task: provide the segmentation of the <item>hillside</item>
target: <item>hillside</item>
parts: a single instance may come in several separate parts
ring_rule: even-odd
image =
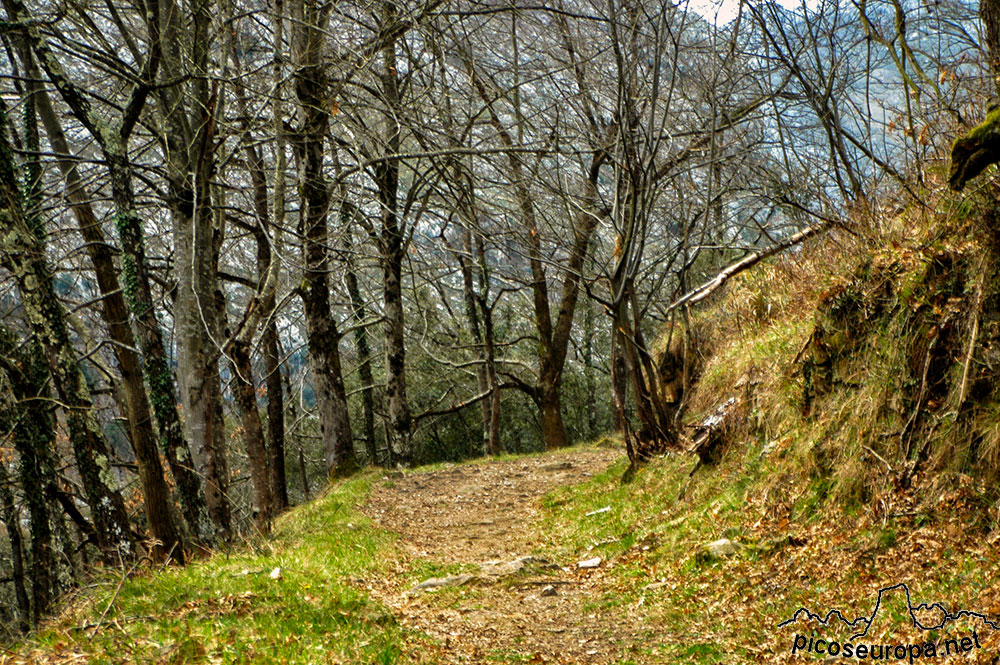
[[[696,319],[704,359],[690,403],[690,424],[721,413],[720,424],[699,440],[712,454],[671,453],[645,466],[628,484],[621,481],[628,464],[618,443],[403,472],[368,471],[281,517],[273,536],[175,570],[138,570],[102,580],[67,600],[59,615],[0,662],[301,663],[754,663],[789,662],[796,635],[831,631],[814,620],[777,628],[801,607],[821,616],[834,609],[846,617],[868,616],[881,587],[905,583],[917,602],[973,611],[995,618],[1000,611],[999,536],[996,526],[997,428],[992,355],[1000,336],[999,294],[992,248],[975,217],[909,217],[911,210],[881,220],[898,243],[837,232],[737,277]],[[931,634],[910,625],[905,605],[887,602],[867,637],[877,643],[938,643],[975,632],[979,645],[961,662],[995,663],[1000,634],[975,617],[963,616]],[[713,553],[708,544],[724,538],[732,543]]]
[[[7,648],[0,663],[490,663],[778,663],[813,658],[814,637],[851,641],[848,623],[873,614],[880,589],[904,584],[911,598],[889,592],[861,643],[938,648],[941,662],[996,663],[1000,640],[1000,534],[998,530],[1000,294],[996,235],[980,201],[941,199],[933,206],[858,211],[852,230],[839,228],[735,278],[693,318],[700,357],[688,408],[685,446],[645,465],[625,483],[628,462],[617,439],[546,453],[398,471],[367,470],[277,519],[274,534],[178,568],[135,567],[121,574],[107,574],[63,601],[60,613],[22,643]],[[820,622],[835,610],[842,621]]]

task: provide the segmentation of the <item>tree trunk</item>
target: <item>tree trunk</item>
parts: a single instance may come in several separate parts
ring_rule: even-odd
[[[254,293],[247,305],[238,328],[226,344],[234,374],[234,383],[250,462],[256,507],[254,512],[257,529],[266,532],[270,526],[270,519],[288,505],[285,485],[283,408],[280,378],[278,372],[277,331],[275,321],[275,295],[280,271],[281,229],[275,227],[274,242],[279,251],[272,252],[271,221],[268,205],[268,184],[263,162],[254,140],[250,119],[251,114],[244,89],[238,85],[233,89],[242,125],[241,141],[253,192],[254,224],[243,225],[254,238],[257,267],[257,281]],[[266,386],[277,389],[268,399],[269,426],[271,441],[269,447],[265,442],[254,388],[253,369],[250,359],[252,340],[263,320],[264,331],[261,341]],[[228,58],[232,61],[236,77],[241,78],[243,73],[234,32],[227,34]],[[223,5],[224,19],[227,23],[233,21],[233,7],[230,2]],[[277,36],[282,36],[283,17],[274,17]],[[220,229],[225,225],[221,214],[216,226]],[[285,173],[275,173],[276,177],[283,182]],[[226,317],[223,309],[219,319]]]
[[[174,240],[176,292],[174,315],[177,346],[177,372],[187,438],[191,443],[193,459],[197,470],[204,480],[207,509],[219,536],[226,540],[231,537],[232,523],[228,495],[228,476],[224,450],[218,444],[224,438],[221,429],[221,385],[218,368],[221,341],[218,330],[216,238],[209,185],[212,159],[209,153],[214,140],[215,97],[203,100],[204,116],[191,144],[184,140],[185,135],[191,136],[180,99],[174,99],[175,106],[167,113],[168,137],[171,147],[168,163],[168,204],[174,224]]]
[[[277,325],[273,312],[268,318],[262,340],[268,396],[268,419],[270,439],[269,451],[272,492],[276,510],[281,511],[289,507],[285,461],[285,447],[284,393],[280,366],[281,356]],[[271,21],[274,29],[273,48],[272,81],[274,88],[274,97],[272,103],[272,122],[275,158],[271,218],[274,229],[283,228],[285,223],[286,168],[287,164],[283,101],[285,76],[284,69],[284,37],[285,21],[284,0],[274,0]],[[273,302],[269,312],[274,310]]]
[[[457,252],[449,246],[461,270],[466,314],[479,363],[476,368],[478,395],[489,393],[489,399],[480,401],[480,414],[482,423],[483,455],[499,455],[499,419],[500,395],[496,372],[493,332],[492,308],[490,304],[489,271],[483,238],[487,231],[479,226],[480,219],[475,200],[475,182],[471,168],[465,168],[459,157],[454,156],[446,160],[452,176],[448,180],[448,186],[454,192],[456,209],[462,220],[462,250]],[[452,148],[460,148],[464,137],[454,129],[454,115],[450,92],[445,82],[441,90],[444,106],[442,120]],[[430,44],[440,66],[447,67],[445,53],[437,41]]]
[[[284,409],[278,350],[275,298],[274,292],[277,282],[278,264],[272,265],[272,261],[278,261],[272,254],[269,241],[263,229],[266,218],[261,223],[260,231],[256,233],[258,268],[258,291],[255,299],[259,298],[262,315],[264,319],[264,329],[261,339],[261,350],[264,362],[265,384],[267,391],[267,404],[269,443],[266,447],[266,470],[269,486],[268,494],[270,503],[269,516],[273,517],[288,507],[285,464]],[[262,211],[266,214],[266,189],[262,188]],[[251,335],[253,330],[248,330],[246,335]],[[274,275],[269,275],[273,269]]]
[[[655,155],[645,138],[647,130],[643,125],[643,106],[635,101],[638,97],[635,59],[642,58],[636,46],[638,35],[633,18],[638,13],[638,5],[631,4],[623,9],[628,21],[610,24],[616,62],[617,92],[617,118],[614,164],[615,172],[615,201],[613,222],[617,233],[613,270],[609,276],[610,297],[607,306],[612,317],[613,333],[613,368],[617,418],[623,426],[627,450],[633,469],[656,453],[676,443],[676,432],[657,384],[658,375],[643,339],[640,306],[635,294],[635,282],[644,254],[659,173],[669,171],[667,167],[653,168]],[[631,385],[639,431],[634,433],[628,418],[622,389],[619,385],[623,373]],[[625,34],[619,34],[619,28],[624,28]],[[648,107],[651,115],[654,107]]]
[[[301,167],[302,217],[304,228],[304,274],[302,294],[309,349],[309,357],[318,409],[328,476],[342,476],[354,471],[357,465],[342,373],[339,347],[341,337],[331,310],[328,276],[327,221],[330,204],[330,191],[324,175],[324,142],[329,122],[329,107],[326,97],[328,88],[325,70],[320,62],[323,40],[331,6],[318,7],[310,0],[305,5],[295,71],[296,92],[304,119],[300,133]]]
[[[1,405],[0,419],[14,426],[9,436],[19,457],[19,476],[24,503],[28,510],[30,541],[32,626],[48,613],[54,589],[56,571],[54,558],[49,506],[46,496],[46,488],[54,488],[55,474],[52,458],[55,436],[50,411],[46,404],[49,398],[46,386],[49,376],[42,354],[36,343],[23,344],[0,328],[0,375],[4,380],[11,402]]]
[[[231,514],[228,497],[228,476],[221,416],[222,403],[218,364],[222,343],[217,298],[217,239],[212,204],[211,180],[215,169],[216,119],[220,97],[210,71],[208,52],[213,40],[211,7],[208,0],[199,0],[183,5],[173,0],[154,1],[146,17],[151,43],[163,55],[158,80],[171,83],[156,87],[164,139],[167,148],[165,176],[168,208],[173,222],[175,291],[174,318],[177,349],[177,374],[186,431],[196,469],[205,481],[206,507],[218,534],[226,540],[231,536]]]
[[[367,329],[364,324],[366,309],[359,286],[351,255],[352,250],[350,223],[342,214],[345,251],[345,280],[352,305],[352,315],[355,323],[354,340],[359,363],[358,369],[361,388],[363,423],[363,437],[369,464],[379,465],[375,427],[374,380],[372,366],[372,357]]]
[[[594,308],[589,302],[585,302],[586,307],[584,313],[584,346],[583,353],[585,398],[592,406],[586,410],[587,437],[592,440],[597,436],[598,431],[596,401],[597,385],[594,366],[594,355],[595,315]]]
[[[985,36],[985,42],[984,47],[994,79],[994,92],[1000,94],[1000,0],[980,0],[979,11],[984,28]]]
[[[559,404],[559,377],[563,368],[558,358],[564,357],[554,345],[553,329],[547,280],[532,197],[518,156],[510,152],[508,159],[519,211],[524,225],[528,244],[535,326],[539,337],[538,350],[538,366],[539,380],[536,390],[542,423],[542,436],[548,449],[566,446],[566,437]],[[491,123],[497,131],[504,145],[509,148],[514,146],[513,138],[501,122],[499,116],[492,108],[490,94],[476,72],[471,56],[467,54],[467,67],[471,81],[484,104],[489,105]],[[571,321],[573,303],[568,302]]]
[[[612,289],[619,297],[613,310],[613,321],[618,334],[621,350],[622,368],[632,388],[636,414],[639,426],[638,432],[632,432],[627,419],[624,403],[616,405],[625,424],[624,432],[630,459],[633,465],[645,462],[676,444],[677,437],[674,419],[657,385],[658,375],[646,347],[639,324],[634,286],[630,278],[625,278],[622,283],[612,282]]]
[[[116,197],[116,206],[120,212],[115,215],[122,246],[121,270],[125,281],[124,292],[132,314],[144,362],[143,370],[160,436],[160,445],[177,485],[177,491],[186,522],[197,539],[202,542],[212,542],[212,529],[201,479],[196,471],[189,442],[185,439],[177,407],[180,402],[165,349],[161,327],[153,303],[141,221],[126,202],[134,199],[130,185],[122,184]],[[112,174],[113,180],[124,180],[123,175]]]
[[[227,497],[228,481],[223,450],[218,449],[218,411],[221,404],[215,344],[205,327],[216,328],[215,295],[211,286],[205,286],[205,282],[213,282],[212,249],[200,243],[197,249],[182,238],[190,238],[192,229],[185,224],[180,224],[175,235],[178,239],[176,252],[179,257],[194,258],[196,277],[182,261],[178,274],[178,295],[175,305],[178,353],[177,366],[187,437],[192,443],[192,454],[198,472],[205,480],[206,501],[209,514],[220,536],[228,541],[231,533],[231,515]]]
[[[269,439],[268,454],[268,471],[270,479],[272,499],[275,515],[289,508],[286,471],[285,451],[284,395],[281,375],[277,325],[273,316],[266,323],[261,342],[264,359],[265,382],[267,393],[267,406]]]
[[[547,447],[550,449],[567,446],[567,439],[561,411],[560,394],[557,381],[550,379],[546,381],[544,377],[538,388],[538,405],[540,412],[542,435]]]
[[[410,436],[411,415],[409,409],[406,386],[405,365],[405,341],[404,337],[401,274],[402,250],[390,249],[385,257],[384,276],[384,302],[386,345],[386,369],[387,373],[386,398],[388,402],[390,449],[393,462],[409,466],[415,463]],[[401,240],[397,238],[389,238],[390,243],[401,245]]]
[[[77,547],[70,534],[69,524],[72,519],[67,512],[60,510],[61,502],[54,482],[46,487],[46,498],[49,504],[53,530],[53,558],[60,563],[64,563],[70,580],[80,579],[82,575],[82,566],[81,562],[85,553],[85,548]],[[56,568],[52,571],[54,596],[58,594],[58,572]]]
[[[487,442],[487,454],[495,456],[500,454],[500,411],[501,407],[500,390],[495,361],[496,356],[493,317],[492,307],[488,304],[486,286],[482,286],[478,300],[483,317],[486,363],[486,375],[488,388],[491,392],[489,402],[490,406]],[[479,243],[479,253],[481,264],[485,266],[485,252],[480,238]],[[483,277],[484,285],[489,278]],[[484,275],[486,271],[481,270],[480,274]]]
[[[310,499],[310,491],[301,437],[296,437],[296,431],[290,431],[288,440],[290,445],[293,440],[296,444],[297,452],[298,471],[300,476],[304,500],[307,501]],[[288,421],[294,423],[298,423],[297,412],[297,402],[292,391],[289,379],[287,373],[281,373],[280,376],[285,395],[287,396],[288,412]],[[277,341],[277,349],[279,356],[284,356],[280,340],[279,338]]]
[[[382,219],[381,248],[383,270],[386,364],[386,396],[389,418],[389,447],[392,461],[409,466],[414,464],[411,436],[412,421],[406,389],[404,311],[402,299],[402,265],[405,253],[404,231],[397,216],[399,172],[399,162],[395,159],[385,159],[376,164],[375,177]],[[381,84],[388,111],[385,118],[384,151],[387,155],[399,153],[401,128],[399,122],[399,85],[396,52],[396,38],[388,38],[382,52]],[[382,26],[394,24],[398,10],[392,0],[383,3]]]
[[[341,477],[349,474],[357,468],[349,419],[345,387],[343,381],[339,347],[341,336],[331,313],[328,301],[329,294],[326,288],[311,289],[303,296],[313,384],[316,395],[328,476]],[[315,273],[305,280],[315,281],[321,278]],[[322,280],[325,286],[325,271]],[[320,243],[316,242],[311,245],[315,247]]]
[[[122,244],[121,271],[124,278],[123,290],[134,321],[144,360],[143,367],[160,433],[162,446],[176,480],[189,525],[200,535],[206,536],[208,532],[199,480],[190,465],[190,453],[181,435],[180,421],[176,409],[177,401],[150,289],[141,221],[137,215],[132,184],[132,171],[127,155],[127,139],[143,105],[138,103],[133,106],[133,116],[123,116],[120,126],[113,127],[91,107],[89,101],[66,75],[61,63],[49,47],[43,35],[34,27],[24,32],[45,71],[77,120],[81,122],[100,147],[109,171],[114,209],[114,219]],[[20,0],[4,0],[9,14],[26,23],[30,22],[30,14]],[[153,39],[149,76],[155,75],[159,40]],[[145,94],[134,96],[137,102],[144,102]],[[144,90],[140,85],[134,92]]]
[[[3,248],[2,263],[12,275],[19,291],[29,325],[39,341],[48,361],[55,390],[64,409],[78,470],[97,530],[98,544],[105,562],[119,563],[121,557],[130,558],[136,554],[126,511],[121,495],[114,487],[110,453],[93,413],[91,398],[66,326],[65,312],[55,293],[52,272],[45,259],[44,228],[31,212],[25,210],[20,185],[12,158],[13,152],[8,140],[6,117],[0,119],[0,238]]]
[[[556,319],[553,323],[545,264],[532,196],[521,161],[513,151],[507,155],[517,204],[526,233],[531,279],[535,324],[539,339],[538,348],[538,403],[541,413],[543,435],[547,448],[551,449],[568,445],[561,413],[554,406],[559,404],[559,392],[579,291],[581,273],[593,232],[602,213],[597,190],[599,172],[607,157],[603,149],[595,149],[584,184],[584,202],[575,222],[573,244],[568,257],[562,284],[562,297]],[[477,72],[470,52],[466,51],[462,54],[469,78],[481,101],[487,106],[491,123],[505,146],[511,148],[516,144],[494,109],[492,96]]]
[[[273,511],[272,506],[271,481],[268,471],[268,456],[265,444],[263,427],[260,420],[253,377],[249,346],[244,340],[236,340],[229,347],[234,385],[234,395],[238,408],[244,433],[253,489],[253,515],[255,527],[262,533],[268,534]]]
[[[10,480],[7,473],[5,462],[0,462],[0,518],[5,523],[11,554],[12,576],[18,615],[17,628],[22,633],[26,632],[31,624],[32,615],[29,597],[26,590],[25,579],[24,557],[19,515],[14,503],[14,498],[10,488]]]
[[[153,556],[158,561],[171,552],[174,559],[183,563],[184,550],[181,534],[169,506],[170,497],[156,443],[157,439],[150,415],[150,405],[143,379],[142,363],[135,349],[137,345],[129,321],[128,310],[120,285],[111,252],[80,176],[58,117],[46,92],[40,88],[26,102],[29,106],[35,99],[51,146],[56,154],[66,156],[56,159],[66,185],[66,195],[76,219],[93,267],[101,298],[103,316],[108,326],[120,372],[120,384],[124,393],[131,442],[136,458],[142,488],[145,513],[154,542]],[[22,58],[33,77],[41,78],[29,50],[25,48]]]
[[[464,302],[470,335],[479,363],[476,367],[477,393],[481,395],[491,390],[487,364],[487,350],[483,333],[484,326],[480,322],[480,310],[472,268],[472,260],[475,255],[474,251],[472,233],[469,227],[476,218],[468,199],[472,197],[470,192],[464,191],[459,207],[464,209],[465,222],[460,231],[462,238],[462,247],[460,251],[448,247],[458,263],[462,277]],[[496,454],[491,447],[491,418],[492,400],[483,399],[480,404],[483,455]],[[456,179],[461,178],[461,171],[456,167],[454,171]]]
[[[625,366],[622,335],[612,319],[611,344],[611,376],[612,392],[611,399],[612,405],[613,427],[614,431],[624,436],[626,432],[627,422],[626,407],[627,401],[627,384],[628,378]]]
[[[221,408],[221,387],[218,370],[219,345],[216,294],[216,266],[212,219],[206,203],[201,203],[196,214],[181,202],[194,200],[194,193],[180,182],[172,181],[176,265],[177,295],[174,305],[177,346],[177,370],[185,419],[184,423],[196,468],[205,481],[205,495],[209,514],[220,536],[227,541],[231,534],[231,514],[227,495],[228,487],[225,454],[218,446],[220,432],[218,412]],[[202,201],[209,195],[206,187],[201,189]]]

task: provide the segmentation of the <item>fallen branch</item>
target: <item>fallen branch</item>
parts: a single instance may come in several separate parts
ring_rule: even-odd
[[[695,304],[707,298],[725,283],[728,279],[753,266],[765,259],[798,244],[828,229],[833,223],[824,221],[797,233],[771,247],[752,253],[722,270],[716,277],[686,294],[667,307],[665,311],[669,312],[685,304]]]
[[[980,174],[989,166],[1000,161],[1000,109],[994,108],[988,112],[985,120],[966,135],[957,139],[953,145],[951,153],[951,164],[949,172],[949,186],[956,191],[963,190],[967,182]]]
[[[893,473],[894,470],[891,464],[867,445],[862,444],[862,447],[866,450],[877,459],[886,465],[887,469],[889,473]]]
[[[153,621],[157,619],[157,617],[153,615],[127,615],[114,620],[117,625],[139,621]],[[103,623],[103,619],[101,622],[95,622],[71,627],[70,630],[77,631],[86,631],[96,627],[100,627]]]

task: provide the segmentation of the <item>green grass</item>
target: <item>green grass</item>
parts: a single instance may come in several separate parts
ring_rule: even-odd
[[[583,484],[559,488],[548,494],[542,501],[544,512],[542,532],[551,547],[562,557],[582,557],[601,556],[604,560],[636,548],[643,553],[645,562],[662,558],[686,560],[692,552],[692,545],[721,537],[726,528],[739,528],[746,489],[750,484],[745,474],[757,475],[760,471],[749,458],[744,468],[700,471],[689,484],[688,475],[695,460],[689,456],[664,458],[644,467],[632,482],[622,484],[621,479],[629,463],[624,458]],[[642,574],[626,566],[615,568],[620,577],[643,578]],[[587,515],[604,507],[611,507],[606,512]]]
[[[389,613],[349,583],[374,572],[393,544],[390,536],[374,528],[354,507],[366,496],[376,476],[370,473],[332,487],[326,495],[285,515],[276,522],[274,538],[263,545],[230,555],[218,554],[188,566],[135,577],[122,584],[110,579],[99,592],[79,601],[52,626],[38,632],[22,650],[42,649],[52,656],[81,654],[91,663],[388,663],[406,662],[403,632]],[[272,579],[270,572],[280,567],[281,579]],[[111,605],[104,620],[99,617]]]
[[[473,573],[478,570],[478,566],[471,564],[451,563],[445,564],[425,559],[417,559],[411,562],[407,575],[414,584],[424,581],[430,578],[446,577],[458,575],[465,573]]]

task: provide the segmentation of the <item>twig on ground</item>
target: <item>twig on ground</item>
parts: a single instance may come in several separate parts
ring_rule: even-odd
[[[862,447],[877,459],[886,465],[888,471],[891,473],[894,471],[890,463],[873,450],[873,449],[866,445],[862,444]]]

